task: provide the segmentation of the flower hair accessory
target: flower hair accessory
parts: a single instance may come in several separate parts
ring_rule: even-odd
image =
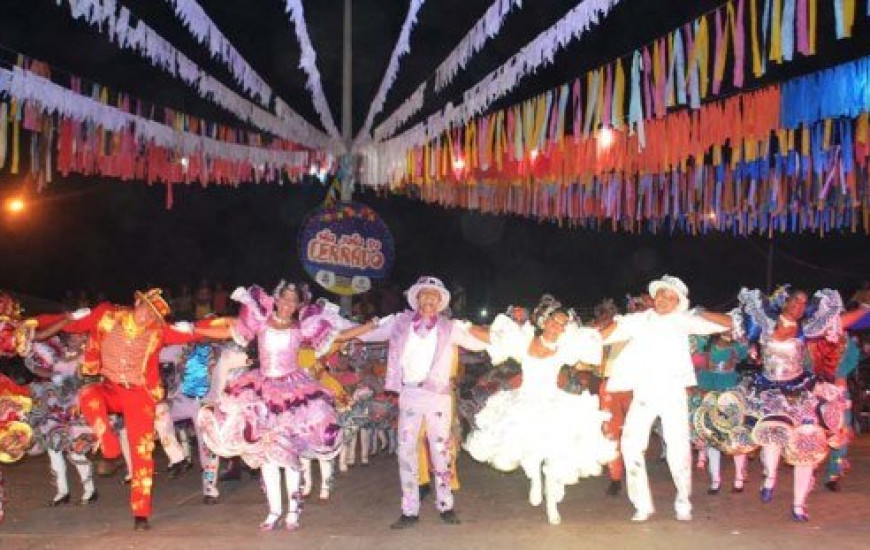
[[[284,290],[294,290],[300,297],[301,303],[306,304],[310,303],[312,298],[312,294],[307,283],[301,283],[297,285],[293,283],[288,283],[286,280],[282,279],[273,291],[273,298],[278,299]]]
[[[532,313],[531,319],[535,327],[542,330],[545,322],[557,311],[564,311],[568,317],[570,321],[574,320],[575,314],[573,310],[569,309],[567,310],[563,308],[561,303],[553,296],[548,294],[544,294]]]

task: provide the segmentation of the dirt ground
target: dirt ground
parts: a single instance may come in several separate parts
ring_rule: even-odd
[[[759,502],[760,466],[757,460],[750,462],[750,479],[744,494],[732,494],[726,490],[734,470],[728,460],[723,469],[725,489],[717,496],[706,495],[706,476],[696,472],[694,483],[694,521],[687,523],[675,521],[672,509],[673,489],[666,464],[650,453],[649,468],[657,512],[649,522],[637,525],[629,521],[633,509],[625,496],[605,497],[606,478],[591,478],[569,488],[561,508],[563,523],[557,526],[548,525],[543,508],[533,508],[526,502],[528,483],[520,471],[504,474],[463,456],[460,463],[461,491],[457,494],[456,509],[463,523],[455,527],[441,523],[430,496],[424,501],[419,525],[398,533],[387,526],[399,516],[398,475],[395,456],[374,456],[369,466],[357,466],[339,476],[332,498],[324,503],[313,497],[306,502],[301,529],[294,534],[281,531],[261,533],[256,528],[267,512],[258,482],[247,479],[223,483],[219,505],[203,506],[196,469],[173,482],[161,474],[156,481],[155,511],[150,532],[134,532],[127,504],[127,488],[116,479],[98,479],[100,498],[94,505],[47,508],[46,503],[53,495],[46,457],[30,457],[15,465],[4,467],[8,493],[6,521],[0,527],[0,550],[78,548],[115,550],[145,548],[152,550],[266,548],[347,549],[522,549],[526,548],[687,549],[842,549],[870,548],[870,437],[865,436],[854,443],[850,457],[852,468],[839,493],[828,492],[819,482],[810,498],[811,523],[799,524],[790,521],[791,474],[784,468],[772,504]],[[72,484],[74,497],[80,496],[80,487]]]

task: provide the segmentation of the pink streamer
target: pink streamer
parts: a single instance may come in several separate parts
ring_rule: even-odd
[[[733,78],[735,87],[742,88],[744,83],[745,47],[744,10],[744,0],[738,0],[735,18],[734,41],[734,53],[735,57]],[[798,0],[804,2],[807,0]]]
[[[608,64],[605,70],[604,91],[604,101],[602,119],[603,127],[607,128],[611,127],[612,102],[613,88],[612,65]]]
[[[807,10],[808,12],[807,0],[797,0],[796,15],[797,39],[797,46],[798,52],[804,55],[810,55],[810,50],[808,32]]]

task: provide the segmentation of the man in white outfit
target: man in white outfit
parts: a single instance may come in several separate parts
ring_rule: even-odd
[[[726,331],[732,326],[729,315],[704,311],[689,311],[688,289],[680,279],[666,275],[649,284],[649,294],[654,298],[654,307],[647,311],[615,317],[615,323],[602,330],[606,344],[625,341],[632,343],[622,353],[620,360],[633,366],[631,388],[634,396],[625,421],[621,443],[626,468],[628,496],[636,510],[632,521],[644,522],[655,512],[647,476],[644,453],[648,445],[650,430],[656,418],[661,417],[664,439],[667,449],[667,460],[677,492],[675,503],[676,519],[683,521],[691,521],[691,455],[687,388],[696,384],[690,353],[689,338],[690,334],[711,334]]]

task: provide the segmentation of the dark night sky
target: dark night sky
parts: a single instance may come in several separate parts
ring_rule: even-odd
[[[296,250],[297,229],[304,215],[319,204],[326,190],[319,185],[249,185],[237,189],[192,187],[176,191],[175,207],[167,212],[164,205],[164,187],[133,184],[69,182],[53,184],[27,216],[0,224],[0,286],[43,297],[60,298],[67,289],[105,290],[113,298],[125,301],[131,290],[150,283],[174,287],[198,283],[201,278],[235,284],[258,282],[270,286],[282,277],[300,277],[302,272]],[[761,286],[765,284],[767,239],[714,234],[702,237],[633,235],[565,228],[512,217],[485,216],[471,212],[428,207],[410,199],[362,193],[356,197],[379,211],[390,228],[396,242],[396,265],[392,278],[404,288],[420,274],[440,275],[450,284],[461,282],[468,288],[471,303],[499,307],[512,303],[528,303],[546,290],[575,305],[589,305],[601,297],[639,291],[649,279],[666,272],[686,278],[696,299],[712,307],[728,301],[741,285]],[[864,278],[870,278],[870,257],[866,235],[832,235],[824,239],[811,235],[774,238],[774,282],[789,282],[812,289],[825,285],[849,292]]]
[[[126,301],[132,290],[150,283],[164,285],[196,284],[203,277],[232,284],[257,282],[271,286],[278,278],[302,274],[296,253],[296,231],[304,215],[323,200],[324,189],[317,185],[244,185],[237,189],[193,186],[176,190],[174,210],[165,210],[163,186],[74,178],[53,183],[23,219],[0,219],[0,287],[58,300],[67,289],[105,290],[112,298]],[[529,303],[546,290],[575,305],[589,305],[601,297],[639,291],[647,280],[666,272],[684,277],[697,299],[713,307],[727,301],[741,285],[759,286],[765,283],[767,241],[763,238],[628,235],[564,228],[511,217],[502,218],[430,207],[408,199],[363,193],[356,196],[379,211],[393,232],[397,250],[393,279],[404,287],[421,273],[440,275],[449,283],[463,282],[469,289],[471,303],[499,307],[511,302]],[[0,0],[0,47],[24,53],[75,74],[199,116],[233,124],[233,119],[132,53],[119,50],[83,23],[74,22],[50,0]],[[624,0],[601,27],[556,56],[554,65],[539,71],[497,106],[514,102],[556,86],[644,43],[722,3],[714,0]],[[281,0],[198,0],[245,57],[290,105],[314,124],[318,124],[298,61],[298,46]],[[824,239],[812,235],[774,238],[774,281],[788,281],[812,289],[826,284],[848,292],[870,274],[866,236],[832,235]],[[431,0],[425,3],[396,83],[377,125],[432,71],[484,11],[492,0]],[[409,2],[394,0],[355,0],[354,128],[360,127],[382,76]],[[569,0],[524,1],[523,14],[509,18],[502,33],[474,58],[463,75],[441,95],[427,98],[422,117],[457,97],[577,3]],[[340,125],[341,0],[306,0],[306,17],[333,116]],[[859,14],[855,40],[833,46],[830,39],[830,9],[821,10],[820,55],[769,71],[768,79],[774,80],[868,54],[867,19]],[[187,35],[163,2],[150,0],[121,1],[224,83],[233,85],[225,69]],[[0,169],[0,198],[17,189],[21,180]],[[0,61],[11,61],[10,52],[0,50]]]

